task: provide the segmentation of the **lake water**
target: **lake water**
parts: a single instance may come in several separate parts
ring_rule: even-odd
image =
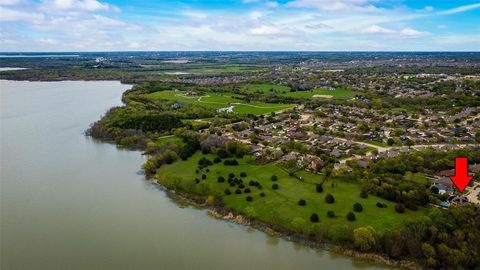
[[[120,150],[113,145],[97,142],[83,135],[84,130],[110,107],[120,104],[121,93],[130,87],[116,82],[46,82],[0,81],[0,185],[0,268],[4,270],[27,269],[247,269],[383,269],[367,263],[324,251],[318,251],[242,226],[216,220],[208,216],[205,210],[181,207],[170,199],[158,188],[137,172],[145,160],[139,152]]]

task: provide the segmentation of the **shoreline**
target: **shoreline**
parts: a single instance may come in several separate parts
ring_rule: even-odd
[[[395,260],[380,254],[360,252],[337,244],[331,244],[326,241],[322,242],[318,242],[307,236],[295,234],[279,226],[256,220],[251,220],[237,213],[233,210],[220,205],[210,205],[204,197],[177,190],[170,189],[160,183],[158,179],[154,177],[149,181],[153,181],[157,185],[165,192],[167,196],[174,200],[178,203],[182,203],[202,209],[206,210],[208,215],[218,220],[223,221],[230,222],[247,227],[252,228],[272,236],[278,237],[288,241],[301,244],[314,249],[322,249],[340,254],[349,257],[351,257],[387,267],[396,267],[400,269],[420,270],[423,269],[420,265],[412,261],[404,260]]]

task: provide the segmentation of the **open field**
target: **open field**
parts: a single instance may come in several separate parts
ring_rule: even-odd
[[[341,99],[345,99],[353,97],[357,94],[356,92],[348,89],[336,89],[332,90],[324,89],[315,89],[308,91],[304,91],[288,92],[281,95],[285,96],[297,98],[326,98]]]
[[[290,97],[297,98],[325,98],[344,99],[353,97],[358,93],[348,89],[336,89],[332,90],[324,89],[315,89],[307,91],[299,91],[291,92],[290,87],[286,86],[277,85],[271,84],[252,84],[245,86],[245,90],[251,93],[271,94],[275,93],[280,96]]]
[[[221,197],[225,205],[241,213],[245,213],[247,207],[253,207],[257,219],[268,222],[277,224],[293,230],[297,229],[292,223],[293,218],[300,218],[305,220],[304,231],[314,231],[317,225],[324,225],[328,227],[333,225],[372,226],[379,232],[387,231],[408,218],[425,214],[426,209],[421,208],[416,212],[408,210],[403,215],[395,212],[393,203],[371,195],[365,199],[359,196],[361,189],[360,184],[329,180],[324,185],[324,190],[321,194],[316,191],[315,184],[321,181],[322,176],[303,171],[297,174],[303,178],[303,182],[294,177],[289,176],[286,172],[274,164],[258,165],[250,163],[248,158],[236,159],[241,163],[237,166],[226,166],[220,163],[208,167],[209,173],[204,169],[196,173],[197,165],[202,154],[198,152],[186,161],[178,161],[170,165],[165,165],[158,169],[157,174],[167,184],[176,182],[179,187],[191,192],[201,193],[207,191],[208,194],[216,194]],[[232,187],[226,182],[218,184],[217,177],[222,176],[228,179],[228,173],[234,173],[239,178],[242,171],[248,175],[242,179],[246,187],[250,188],[251,193],[247,194],[242,189],[242,194],[234,194],[238,186]],[[355,212],[357,220],[352,223],[346,219],[346,214],[351,211],[355,202],[361,203],[364,208],[363,212]],[[335,197],[335,203],[329,205],[325,201],[325,196],[329,193]],[[310,218],[311,213],[317,213],[320,218],[320,223],[311,223]],[[248,186],[250,180],[258,181],[263,187],[260,191],[256,186]],[[382,209],[376,207],[377,202],[385,203],[389,207]],[[327,211],[335,211],[337,216],[333,218],[327,217]],[[200,180],[200,184],[195,184],[195,178],[202,179],[202,173],[208,177],[204,180]],[[305,206],[298,206],[299,199],[307,200]],[[272,183],[277,183],[280,188],[276,190],[272,189]],[[224,194],[225,189],[229,189],[233,193],[228,196]],[[276,175],[279,179],[274,182],[270,179],[272,175]],[[246,202],[246,196],[252,196],[253,202]],[[215,155],[206,155],[208,159],[213,160]],[[260,196],[261,192],[265,193],[265,197]]]
[[[266,103],[258,102],[244,103],[240,95],[209,92],[202,96],[187,96],[184,92],[172,90],[170,91],[162,91],[144,95],[142,97],[157,99],[167,100],[175,102],[192,104],[196,103],[210,108],[217,109],[226,108],[233,105],[233,112],[236,112],[240,114],[253,114],[260,115],[283,110],[294,107],[294,104],[286,104]]]

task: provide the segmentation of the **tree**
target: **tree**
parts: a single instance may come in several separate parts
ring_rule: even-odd
[[[363,206],[359,203],[355,203],[353,206],[353,210],[357,212],[362,212],[363,210]]]
[[[370,227],[361,227],[354,229],[353,234],[355,247],[356,247],[363,251],[368,251],[372,249],[375,245],[376,244],[375,235],[376,234],[374,229],[373,228],[369,226]]]
[[[350,221],[355,221],[356,219],[356,217],[354,213],[353,212],[349,212],[346,217],[348,217],[346,218]]]
[[[387,140],[387,144],[390,146],[394,145],[395,144],[395,140],[392,138],[388,138]]]
[[[330,194],[327,194],[325,197],[325,202],[331,204],[333,204],[335,201],[334,196]]]

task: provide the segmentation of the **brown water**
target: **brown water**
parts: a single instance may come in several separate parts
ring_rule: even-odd
[[[137,173],[144,159],[139,152],[120,150],[113,145],[96,142],[83,135],[83,131],[109,108],[120,103],[121,93],[130,87],[116,82],[36,82],[0,81],[0,180],[0,261],[2,270],[21,269],[260,269],[383,269],[361,261],[336,255],[327,251],[318,251],[241,226],[216,220],[208,216],[205,210],[182,208],[170,199],[156,186]]]

